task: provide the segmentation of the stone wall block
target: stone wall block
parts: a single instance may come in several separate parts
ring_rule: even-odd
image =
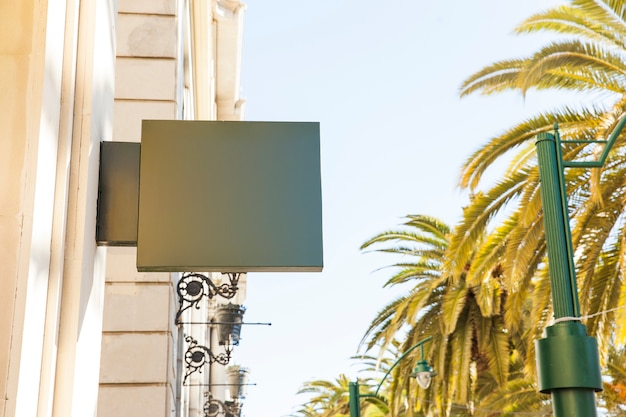
[[[174,15],[176,11],[177,0],[119,0],[118,7],[119,13],[140,13],[155,14]]]
[[[150,334],[140,333],[104,333],[102,343],[102,353],[100,375],[100,384],[115,383],[167,383],[171,375],[169,368],[172,338],[166,333],[154,333]]]
[[[120,14],[118,17],[117,34],[117,56],[132,57],[176,58],[177,42],[176,19],[172,16],[163,16],[132,14]]]
[[[145,272],[141,273],[137,272],[136,263],[136,247],[107,247],[106,282],[170,282],[170,273],[164,272]]]
[[[114,107],[114,119],[113,136],[115,141],[132,142],[140,142],[141,138],[141,121],[147,119],[174,120],[177,116],[177,107],[175,101],[140,101],[134,100],[130,101],[116,100]]]
[[[103,331],[108,332],[131,331],[167,331],[170,318],[170,284],[113,283],[105,286],[105,297]]]
[[[101,386],[99,392],[97,417],[144,416],[165,416],[169,414],[167,407],[171,406],[169,391],[165,385],[159,385],[155,386]]]
[[[176,61],[172,59],[121,58],[123,57],[118,57],[116,64],[116,68],[115,97],[119,99],[152,100],[167,100],[174,101],[176,98]]]

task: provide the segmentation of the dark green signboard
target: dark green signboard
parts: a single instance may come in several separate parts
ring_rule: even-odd
[[[321,271],[323,262],[319,123],[278,122],[160,121],[143,121],[140,163],[139,208],[137,240],[137,267],[139,271],[241,272],[264,271]]]

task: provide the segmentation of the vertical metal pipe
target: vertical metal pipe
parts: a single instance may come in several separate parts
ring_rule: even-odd
[[[571,389],[564,390],[557,395],[553,392],[552,397],[553,405],[553,409],[555,417],[563,416],[561,417],[595,417],[597,413],[595,401],[595,395],[593,391],[594,390],[573,388]]]
[[[360,405],[359,386],[358,381],[354,382],[349,382],[349,403],[350,417],[360,417]]]
[[[585,326],[577,321],[565,321],[546,328],[546,337],[536,342],[539,391],[551,394],[553,409],[555,417],[595,417],[597,413],[594,392],[602,389],[602,385],[596,340],[587,336]],[[538,165],[540,177],[550,281],[555,318],[575,318],[580,316],[567,203],[560,140],[557,134],[542,133],[537,136]]]
[[[568,248],[571,244],[566,199],[563,187],[563,174],[559,160],[559,152],[555,135],[548,133],[540,133],[537,137],[536,148],[537,146],[539,172],[540,176],[547,250],[549,259],[549,271],[555,318],[578,316],[577,299],[575,284],[575,271],[572,270]]]
[[[559,176],[560,200],[561,210],[565,221],[564,225],[566,252],[567,259],[569,266],[569,278],[571,290],[571,296],[574,312],[573,317],[580,317],[580,308],[577,287],[576,269],[574,262],[574,255],[569,216],[565,178],[564,164],[562,152],[562,145],[557,123],[555,125],[555,142],[557,157],[556,162]]]

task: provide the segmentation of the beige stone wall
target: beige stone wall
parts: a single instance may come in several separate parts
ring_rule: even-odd
[[[239,73],[241,46],[242,7],[231,1],[186,1],[164,0],[154,1],[120,0],[118,13],[116,74],[113,137],[116,141],[137,142],[141,140],[141,119],[212,119],[237,120],[242,118],[242,103],[239,97]],[[179,416],[201,416],[205,387],[181,387],[185,372],[182,357],[187,347],[182,334],[194,335],[202,345],[212,346],[210,332],[204,331],[202,325],[193,330],[189,325],[177,327],[173,322],[177,309],[175,286],[180,274],[154,273],[137,273],[135,264],[136,248],[108,248],[98,417],[127,415],[166,416],[173,415],[178,407]],[[209,377],[223,384],[225,378],[225,367],[205,368],[201,377],[193,376],[194,383],[209,383]],[[190,311],[189,318],[200,322],[209,320],[208,309]],[[138,402],[138,398],[150,400]],[[241,284],[245,288],[245,277]]]
[[[114,41],[110,28],[114,25],[114,1],[81,1],[61,0],[35,1],[26,0],[17,2],[0,1],[0,110],[0,263],[2,267],[0,288],[0,416],[9,417],[93,415],[96,403],[98,371],[90,355],[99,355],[102,313],[103,268],[98,264],[103,260],[94,243],[98,166],[98,142],[110,139],[112,110]]]
[[[180,105],[177,79],[180,75],[178,69],[179,62],[178,45],[181,40],[178,37],[180,20],[176,6],[178,2],[174,0],[160,1],[141,1],[121,0],[119,4],[117,34],[117,55],[115,71],[116,75],[114,121],[114,141],[139,142],[141,137],[141,119],[176,119]]]
[[[136,273],[136,250],[132,248],[108,248],[105,301],[98,410],[98,416],[170,416],[175,408],[175,395],[176,365],[174,354],[177,334],[172,322],[175,312],[170,273]]]
[[[176,407],[176,360],[177,330],[173,322],[175,304],[171,273],[138,273],[136,267],[136,248],[107,248],[107,260],[99,394],[97,417],[138,416],[149,416],[153,417],[174,415]],[[127,142],[139,142],[141,138],[141,119],[177,119],[181,111],[180,88],[180,45],[181,3],[174,0],[160,1],[120,0],[117,23],[117,48],[113,140]]]
[[[0,417],[142,416],[174,415],[180,382],[181,330],[174,326],[176,274],[137,274],[134,250],[130,248],[98,249],[95,244],[96,211],[100,141],[140,141],[141,119],[216,118],[231,120],[241,119],[242,104],[238,95],[242,8],[237,0],[22,0],[0,2],[0,143],[0,357]]]
[[[30,255],[33,221],[37,149],[39,144],[39,118],[41,107],[44,66],[45,15],[47,4],[41,2],[24,0],[20,2],[0,2],[0,89],[3,93],[0,97],[0,264],[2,268],[0,283],[0,416],[13,416],[15,411],[22,342],[22,328],[25,312],[24,303],[30,263]]]

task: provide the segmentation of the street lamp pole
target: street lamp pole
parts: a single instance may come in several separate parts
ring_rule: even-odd
[[[432,376],[436,375],[436,374],[425,359],[424,354],[424,344],[432,340],[432,336],[431,336],[424,339],[412,346],[396,360],[386,373],[379,384],[374,394],[360,394],[358,380],[354,382],[349,382],[349,403],[350,417],[360,417],[360,398],[377,397],[378,393],[384,382],[393,369],[411,352],[415,349],[419,347],[421,348],[421,358],[418,362],[411,376],[416,377],[418,384],[424,388],[428,388]]]
[[[604,163],[607,154],[626,123],[626,116],[620,120],[608,141],[598,141],[605,144],[604,152],[598,161],[563,161],[560,136],[555,126],[555,133],[539,133],[536,142],[543,208],[549,272],[554,312],[555,323],[545,329],[545,338],[536,341],[536,354],[539,391],[552,394],[554,417],[597,417],[595,392],[602,390],[602,383],[597,342],[595,338],[588,336],[585,327],[581,322],[569,218],[564,176],[564,167],[601,167]],[[574,141],[578,143],[593,143],[593,141]]]

